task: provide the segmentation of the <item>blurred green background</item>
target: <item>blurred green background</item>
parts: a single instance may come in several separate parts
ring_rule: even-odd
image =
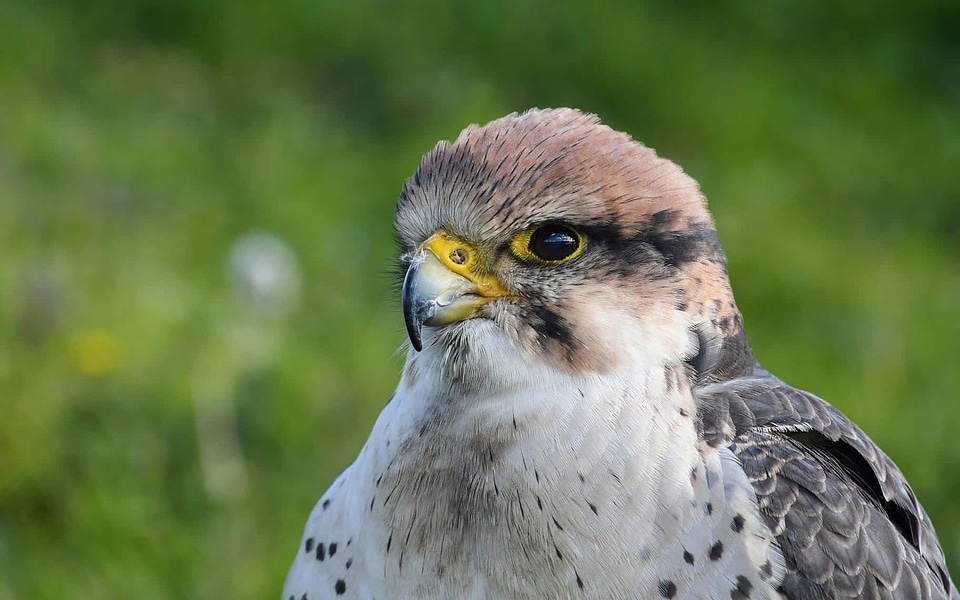
[[[860,423],[900,465],[934,519],[955,575],[960,576],[960,408],[955,391],[960,387],[960,10],[956,2],[604,2],[329,2],[294,0],[248,3],[207,0],[0,0],[0,598],[277,598],[308,511],[333,478],[355,456],[398,377],[403,329],[390,279],[392,206],[402,182],[436,140],[453,138],[463,126],[533,106],[575,106],[595,113],[681,164],[702,184],[717,218],[735,287],[758,358],[781,378],[822,395]]]

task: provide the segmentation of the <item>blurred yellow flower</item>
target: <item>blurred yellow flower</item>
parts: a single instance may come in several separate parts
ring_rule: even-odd
[[[118,369],[125,361],[125,354],[122,342],[117,337],[105,330],[91,330],[75,335],[70,342],[70,356],[72,364],[75,370],[86,376],[97,377],[106,375]]]

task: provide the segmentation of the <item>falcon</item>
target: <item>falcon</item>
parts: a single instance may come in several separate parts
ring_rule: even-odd
[[[399,383],[355,461],[335,480],[311,513],[284,588],[283,599],[678,598],[714,599],[783,598],[794,600],[841,598],[959,599],[933,526],[898,467],[855,424],[821,398],[790,386],[762,368],[753,356],[728,279],[724,254],[699,185],[677,166],[636,141],[573,109],[527,111],[464,130],[454,142],[439,142],[404,185],[396,206],[395,225],[401,247],[402,307],[410,344]]]

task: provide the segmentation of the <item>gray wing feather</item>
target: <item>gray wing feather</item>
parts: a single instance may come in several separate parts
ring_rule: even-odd
[[[698,387],[700,433],[708,444],[729,446],[740,460],[757,493],[759,507],[779,543],[785,559],[786,576],[779,592],[791,600],[845,598],[960,599],[946,569],[944,557],[931,523],[899,469],[856,425],[822,399],[787,385],[758,367],[752,375]]]

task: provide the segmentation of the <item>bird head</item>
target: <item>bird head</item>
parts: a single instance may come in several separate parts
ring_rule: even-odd
[[[601,124],[597,118],[568,108],[512,114],[481,127],[469,126],[452,142],[441,142],[428,153],[403,187],[394,217],[405,270],[402,292],[403,311],[412,348],[417,352],[439,351],[450,360],[490,362],[491,348],[508,349],[526,361],[580,374],[607,372],[636,359],[666,365],[689,362],[694,377],[715,376],[718,369],[733,369],[749,351],[727,277],[725,259],[712,218],[696,182],[674,164],[628,136]]]

